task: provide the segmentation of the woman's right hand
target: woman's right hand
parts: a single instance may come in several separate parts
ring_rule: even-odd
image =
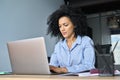
[[[50,65],[49,66],[50,70],[57,73],[64,73],[68,72],[66,68],[65,67],[61,68]]]

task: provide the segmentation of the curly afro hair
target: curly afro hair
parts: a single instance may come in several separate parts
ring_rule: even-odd
[[[76,9],[66,5],[62,5],[59,9],[54,12],[49,16],[47,21],[48,27],[47,34],[51,34],[51,36],[57,37],[63,39],[64,39],[59,29],[58,21],[61,17],[65,16],[70,18],[71,22],[75,25],[74,31],[75,33],[75,37],[77,37],[77,35],[83,36],[87,34],[87,28],[86,15],[85,17],[81,10]]]

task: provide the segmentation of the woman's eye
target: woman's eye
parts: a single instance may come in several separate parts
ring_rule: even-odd
[[[64,24],[64,26],[68,26],[68,24]]]

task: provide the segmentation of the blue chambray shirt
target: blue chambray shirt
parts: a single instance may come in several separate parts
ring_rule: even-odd
[[[95,68],[94,66],[95,62],[95,54],[93,46],[94,44],[92,39],[87,36],[82,36],[84,37],[78,36],[77,37],[77,38],[75,42],[73,44],[71,49],[68,48],[66,41],[66,38],[65,40],[61,40],[55,45],[55,49],[54,52],[51,57],[49,65],[64,67],[66,67],[69,73],[70,72],[80,72],[88,70]]]

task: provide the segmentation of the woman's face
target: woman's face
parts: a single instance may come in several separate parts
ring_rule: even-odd
[[[74,26],[69,17],[64,16],[60,18],[58,22],[59,24],[59,29],[63,37],[67,39],[70,38],[75,35],[74,30]]]

